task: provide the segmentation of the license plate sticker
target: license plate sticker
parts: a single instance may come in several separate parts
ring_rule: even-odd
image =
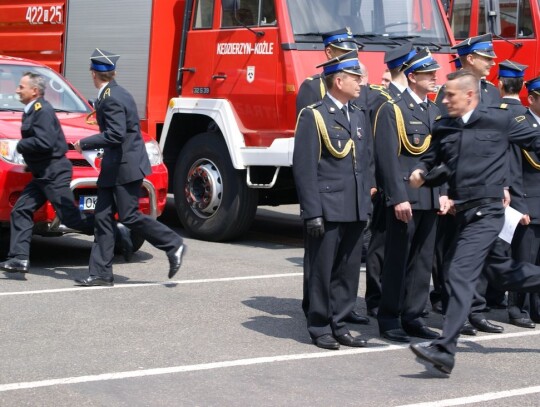
[[[97,200],[97,196],[80,196],[79,199],[79,207],[80,211],[94,211],[95,209],[96,204]]]

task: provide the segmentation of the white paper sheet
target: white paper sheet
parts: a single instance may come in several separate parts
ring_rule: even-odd
[[[518,224],[522,218],[523,214],[511,207],[509,205],[505,210],[505,221],[502,229],[499,234],[500,238],[508,243],[511,243],[516,228]]]
[[[95,170],[99,171],[99,169],[96,165],[96,158],[101,152],[101,150],[83,150],[82,153],[83,156],[88,162]]]

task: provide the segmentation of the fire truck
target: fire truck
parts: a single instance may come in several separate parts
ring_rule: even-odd
[[[159,142],[169,174],[169,183],[179,218],[188,233],[201,240],[222,241],[238,237],[250,227],[258,205],[277,205],[297,202],[291,171],[295,123],[295,97],[304,78],[317,72],[316,65],[325,60],[320,34],[348,26],[357,40],[364,45],[359,57],[368,70],[372,83],[379,84],[384,67],[383,52],[410,41],[417,47],[429,47],[443,68],[438,76],[441,84],[450,68],[452,33],[439,0],[214,0],[95,0],[91,2],[69,0],[21,2],[13,0],[0,0],[0,52],[39,59],[61,72],[89,98],[96,94],[88,80],[88,58],[93,48],[98,47],[121,54],[117,76],[120,83],[132,91],[138,104],[143,128]]]
[[[448,16],[456,41],[462,40],[469,37],[489,33],[493,34],[494,49],[497,56],[496,63],[507,59],[524,64],[529,67],[525,73],[525,81],[538,76],[540,69],[538,60],[540,53],[540,44],[537,39],[540,32],[540,3],[535,0],[451,0],[448,4]],[[496,84],[497,69],[493,68],[488,79]],[[522,101],[527,104],[526,90],[522,89],[521,97]]]

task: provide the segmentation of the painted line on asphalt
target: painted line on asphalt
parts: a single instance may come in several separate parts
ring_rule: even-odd
[[[64,385],[123,379],[189,372],[246,366],[301,360],[335,357],[400,350],[408,348],[408,345],[386,345],[366,348],[359,348],[335,351],[328,351],[254,358],[178,366],[131,371],[107,373],[95,375],[61,378],[28,382],[10,383],[0,385],[0,392]],[[502,334],[494,334],[487,336],[482,336],[461,341],[459,342],[475,342],[527,336],[540,335],[540,331],[529,331],[525,332],[521,332]]]
[[[197,284],[224,282],[230,282],[248,280],[270,279],[274,278],[293,277],[303,276],[303,273],[283,273],[280,274],[235,277],[208,279],[184,280],[172,280],[163,282],[159,282],[116,284],[112,287],[104,287],[100,286],[96,287],[82,287],[84,286],[66,288],[38,290],[30,291],[8,292],[0,293],[0,296],[14,296],[25,295],[44,294],[76,291],[89,290],[117,289],[134,288],[153,286],[169,286],[174,285]]]
[[[486,393],[472,396],[428,402],[397,406],[400,407],[438,407],[457,406],[494,400],[505,398],[514,397],[532,394],[540,393],[540,386],[530,387],[496,392]]]

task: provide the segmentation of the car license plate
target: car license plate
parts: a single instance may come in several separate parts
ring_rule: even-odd
[[[97,196],[80,196],[79,199],[79,209],[82,211],[94,211],[95,209],[96,204],[97,200]]]

